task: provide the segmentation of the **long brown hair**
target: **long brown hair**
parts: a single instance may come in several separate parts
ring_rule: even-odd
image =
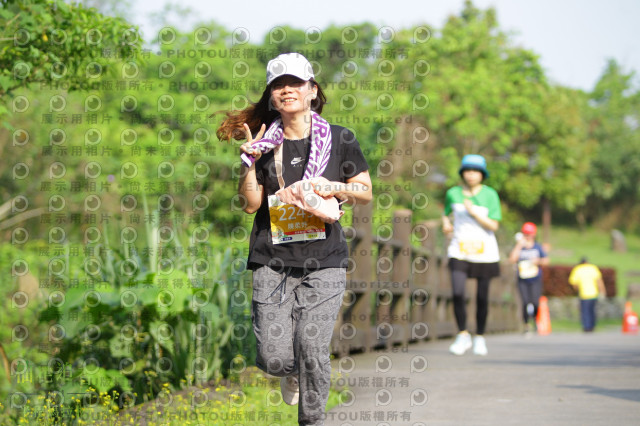
[[[250,129],[252,134],[256,134],[263,123],[268,128],[274,120],[281,115],[272,105],[270,101],[271,93],[271,84],[265,88],[260,99],[257,103],[253,103],[243,110],[237,111],[220,111],[226,115],[226,117],[217,130],[216,134],[219,140],[223,140],[230,141],[231,139],[242,140],[246,138],[243,123],[247,123]],[[311,110],[321,115],[324,105],[327,101],[326,97],[321,87],[314,79],[308,81],[318,88],[317,97],[311,101]]]

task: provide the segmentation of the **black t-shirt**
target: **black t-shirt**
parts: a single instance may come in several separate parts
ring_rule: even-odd
[[[310,269],[317,269],[335,267],[346,267],[348,252],[346,241],[340,223],[326,224],[326,239],[278,244],[273,244],[271,240],[271,231],[268,204],[266,197],[273,194],[280,189],[275,169],[274,154],[272,150],[260,157],[256,163],[256,175],[258,184],[262,185],[264,190],[262,203],[255,216],[251,234],[248,267],[254,270],[263,265],[269,265],[275,268],[286,267],[300,267]],[[329,161],[322,176],[331,181],[346,182],[346,180],[369,169],[357,140],[351,131],[340,126],[331,125],[332,146]],[[300,140],[284,140],[282,149],[283,159],[283,177],[286,187],[302,179],[305,171],[310,149],[310,139]]]

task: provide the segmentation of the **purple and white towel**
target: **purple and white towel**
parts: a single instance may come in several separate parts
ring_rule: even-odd
[[[316,113],[311,110],[311,117],[312,121],[311,130],[311,144],[310,155],[304,175],[302,179],[308,179],[321,176],[327,166],[331,152],[331,131],[329,123]],[[281,118],[279,117],[273,122],[265,133],[262,139],[253,142],[252,147],[260,150],[263,154],[270,151],[282,143],[284,139],[283,127]],[[244,164],[249,167],[255,162],[255,158],[247,153],[242,153],[241,158]]]

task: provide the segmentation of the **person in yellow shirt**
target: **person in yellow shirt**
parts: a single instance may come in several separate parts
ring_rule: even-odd
[[[596,322],[596,307],[598,296],[606,294],[601,273],[598,267],[589,263],[587,258],[583,257],[579,265],[573,268],[570,274],[569,283],[573,286],[578,288],[580,302],[581,320],[584,332],[593,332]]]

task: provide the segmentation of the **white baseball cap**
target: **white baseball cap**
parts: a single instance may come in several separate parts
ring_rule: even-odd
[[[306,81],[308,81],[315,78],[312,66],[308,60],[302,55],[298,53],[286,53],[278,56],[268,62],[266,76],[267,86],[277,78],[284,75],[291,75]]]

